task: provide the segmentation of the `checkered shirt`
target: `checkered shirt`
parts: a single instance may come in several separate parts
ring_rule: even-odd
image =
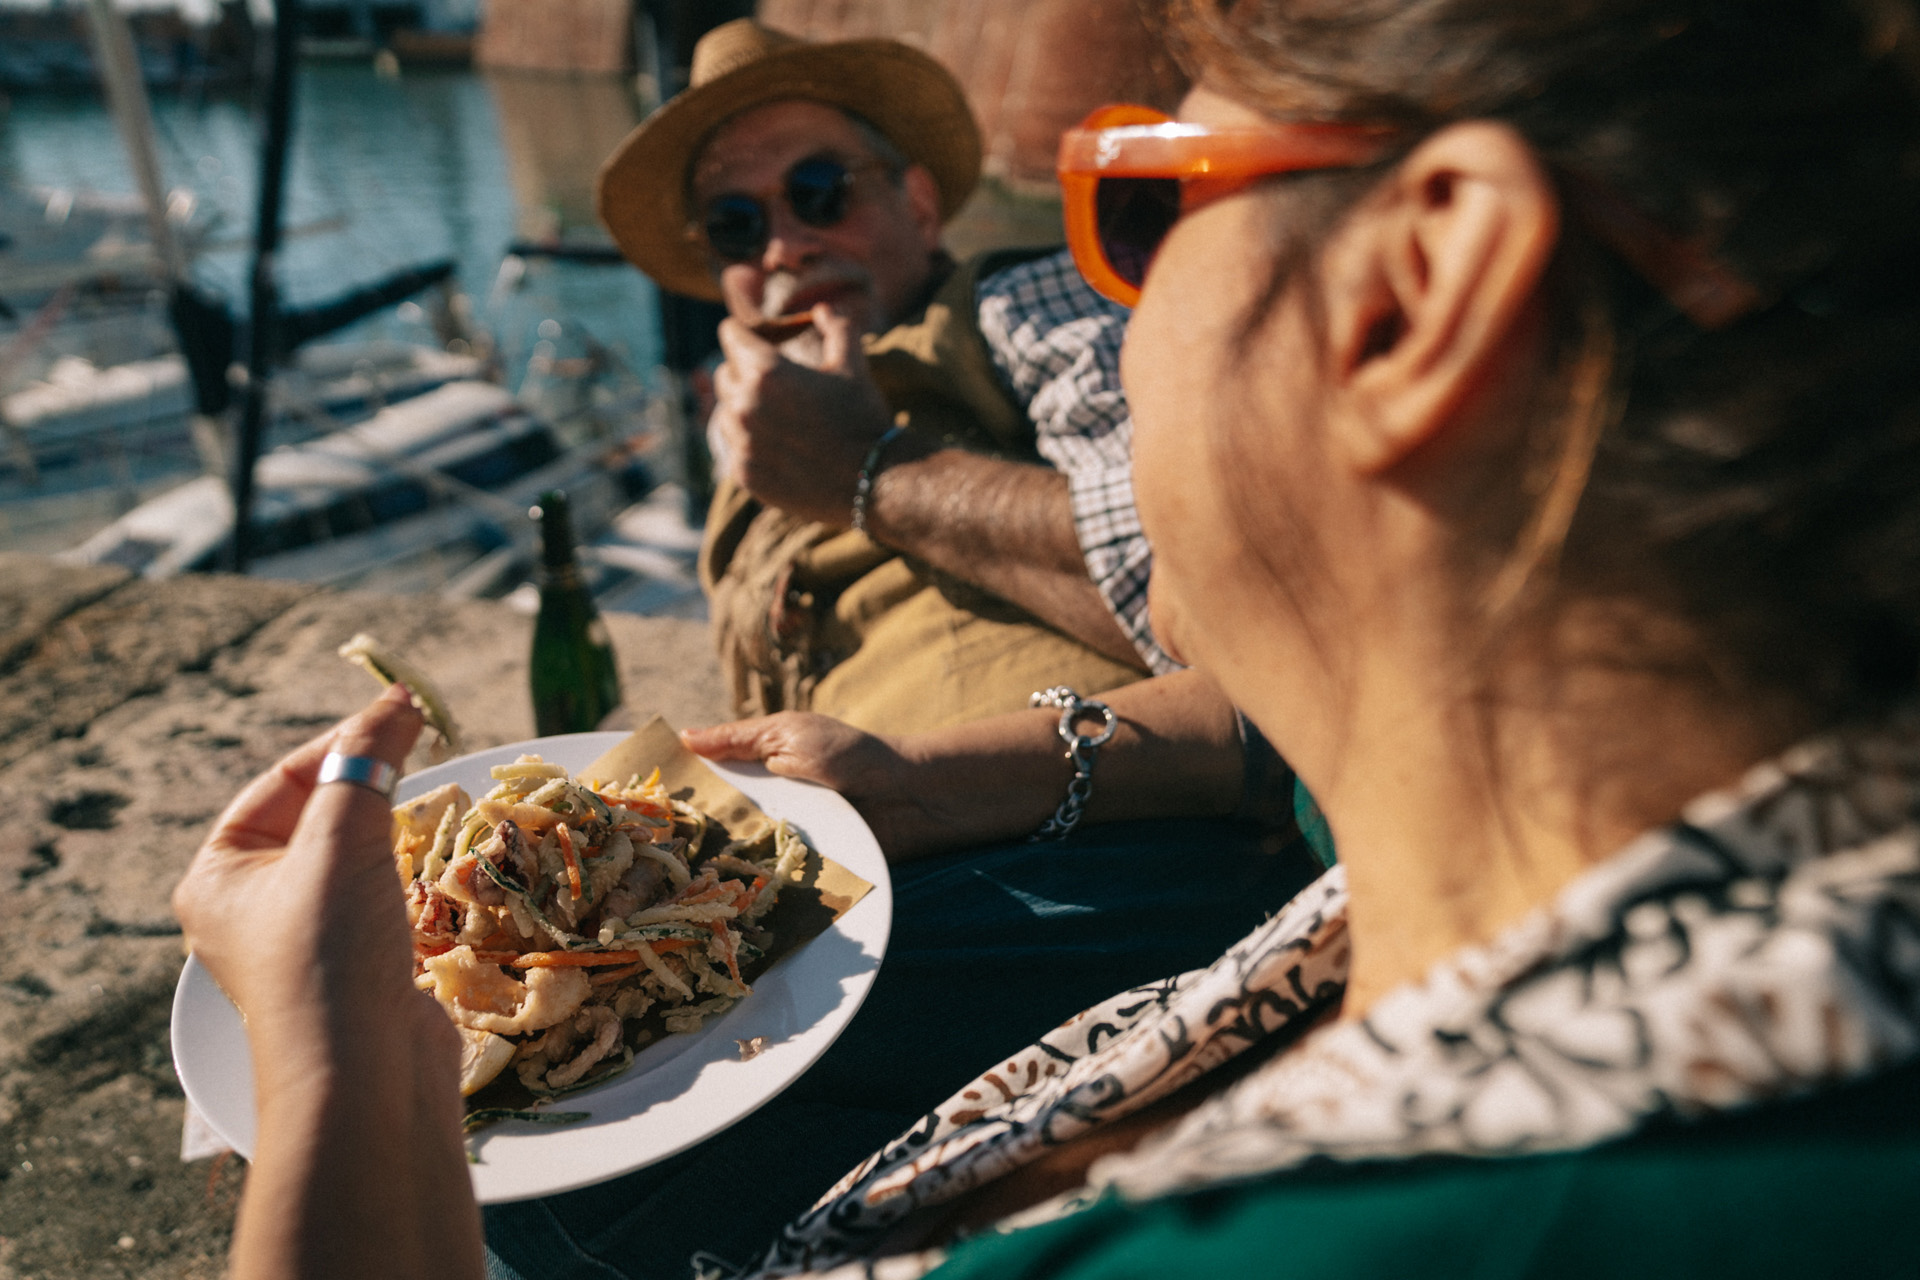
[[[1132,491],[1131,420],[1119,378],[1119,357],[1129,312],[1095,293],[1083,280],[1066,250],[994,273],[981,281],[977,289],[979,326],[996,363],[1035,426],[1039,453],[1068,477],[1072,516],[1091,580],[1150,669],[1158,675],[1180,668],[1153,639],[1146,608],[1151,555],[1139,522]]]

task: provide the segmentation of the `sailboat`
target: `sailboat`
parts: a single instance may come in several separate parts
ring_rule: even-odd
[[[49,550],[70,545],[153,495],[204,470],[224,472],[232,463],[226,422],[238,327],[225,300],[193,282],[188,270],[215,225],[189,190],[162,191],[150,112],[123,15],[102,1],[91,6],[98,63],[140,193],[131,199],[55,189],[0,188],[0,543],[16,549]],[[457,379],[486,376],[486,361],[477,354],[388,339],[338,343],[313,342],[365,315],[448,281],[451,262],[416,265],[316,306],[280,313],[270,355],[279,365],[264,392],[264,414],[277,440],[299,441],[352,423],[383,407]]]
[[[74,560],[122,565],[151,578],[227,567],[236,532],[245,534],[247,571],[275,577],[403,592],[492,595],[511,587],[525,567],[531,529],[526,510],[542,490],[565,488],[587,539],[654,483],[645,453],[664,436],[652,405],[632,392],[639,378],[582,331],[569,340],[571,323],[549,318],[539,330],[550,353],[559,338],[584,356],[537,355],[520,399],[486,379],[473,358],[429,351],[405,374],[419,385],[397,386],[398,372],[348,406],[341,380],[366,375],[370,361],[350,356],[348,344],[310,343],[310,338],[439,279],[437,265],[405,272],[317,307],[289,310],[256,292],[252,310],[270,323],[243,333],[219,300],[176,287],[170,317],[180,331],[187,376],[169,368],[168,410],[193,423],[213,416],[203,373],[230,368],[236,352],[246,354],[250,371],[236,389],[223,376],[211,392],[258,397],[259,426],[271,423],[275,443],[249,464],[245,428],[216,443],[240,457],[142,502],[66,554]],[[685,596],[692,580],[677,546],[671,558],[674,598]],[[262,178],[261,231],[273,237],[278,213],[263,205],[274,184]],[[238,503],[228,475],[246,479],[246,496]],[[392,354],[403,355],[407,344],[388,344]]]
[[[551,425],[530,413],[509,391],[487,381],[459,380],[376,413],[360,424],[265,453],[257,462],[252,571],[262,576],[399,592],[435,590],[490,552],[526,542],[527,510],[544,490],[563,487],[586,519],[601,524],[653,484],[644,463],[632,456],[614,458],[600,441],[566,447]],[[218,569],[235,520],[231,497],[220,477],[202,476],[148,501],[65,555],[78,562],[117,564],[153,578]]]

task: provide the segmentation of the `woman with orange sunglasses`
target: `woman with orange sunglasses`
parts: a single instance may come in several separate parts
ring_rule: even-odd
[[[1920,11],[1911,0],[1604,0],[1553,6],[1480,0],[1175,0],[1168,31],[1198,82],[1175,122],[1134,111],[1098,116],[1062,146],[1070,236],[1091,280],[1138,305],[1126,352],[1140,508],[1155,550],[1154,629],[1267,731],[1324,805],[1343,862],[1208,968],[1117,996],[1004,1061],[858,1169],[776,1240],[756,1274],[849,1276],[1909,1274],[1920,1187],[1920,361]],[[358,1016],[351,994],[393,995],[405,962],[370,905],[364,943],[346,955],[282,957],[301,982],[233,974],[256,1023],[336,1068],[266,1099],[235,1257],[242,1275],[296,1273],[304,1241],[369,1241],[356,1276],[478,1257],[448,1106],[418,1111],[422,1140],[356,1164],[335,1090],[378,1068],[409,1084],[447,1074],[399,1017]],[[354,832],[376,848],[384,814],[331,796],[296,836],[297,859],[210,849],[178,900],[191,940],[216,944],[259,916],[240,885],[339,864]],[[392,1191],[372,1231],[311,1210],[346,1166]],[[679,1259],[647,1258],[640,1223],[633,1257],[572,1259],[573,1274],[674,1274]],[[351,731],[391,755],[401,709],[385,704]],[[272,1005],[276,991],[317,1003],[303,1021]]]

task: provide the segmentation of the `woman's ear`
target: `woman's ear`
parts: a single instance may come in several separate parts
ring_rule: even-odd
[[[1506,349],[1538,288],[1559,235],[1559,201],[1551,179],[1524,138],[1506,125],[1481,121],[1448,126],[1421,143],[1345,221],[1329,242],[1323,263],[1330,377],[1348,412],[1337,415],[1336,436],[1353,464],[1365,471],[1386,470],[1442,432],[1466,402],[1507,368]]]

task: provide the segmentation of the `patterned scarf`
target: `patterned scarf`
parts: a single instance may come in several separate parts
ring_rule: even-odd
[[[1809,743],[1688,806],[1677,823],[1646,834],[1566,887],[1550,906],[1382,998],[1364,1019],[1323,1025],[1132,1152],[1096,1161],[1084,1188],[998,1224],[1009,1229],[1068,1214],[1110,1191],[1140,1200],[1285,1170],[1314,1157],[1360,1159],[1435,1154],[1495,1156],[1582,1148],[1624,1135],[1657,1116],[1701,1116],[1855,1081],[1920,1053],[1920,725],[1908,720],[1876,734]],[[907,1279],[939,1264],[941,1250],[885,1256],[887,1234],[915,1210],[948,1202],[1094,1127],[1138,1110],[1273,1035],[1300,1032],[1340,999],[1347,965],[1344,872],[1336,867],[1209,968],[1130,991],[1085,1012],[977,1080],[850,1174],[780,1237],[760,1266],[767,1277],[844,1266],[847,1274]]]

